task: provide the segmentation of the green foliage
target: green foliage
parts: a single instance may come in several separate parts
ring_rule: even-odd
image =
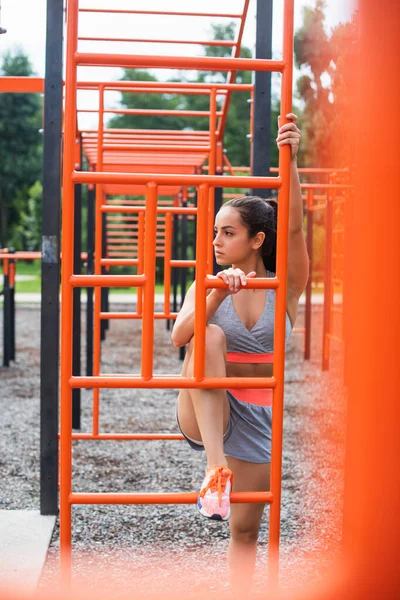
[[[234,92],[231,96],[224,138],[224,146],[231,164],[245,166],[250,164],[250,142],[248,138],[250,121],[250,106],[249,102],[250,94],[245,92]],[[151,108],[180,109],[194,111],[209,111],[209,97],[205,95],[178,95],[142,93],[138,94],[124,93],[121,98],[121,106],[128,108]],[[113,118],[107,126],[115,128],[154,129],[182,129],[207,130],[209,126],[208,119],[201,117],[174,117],[152,116],[123,115]],[[271,165],[278,166],[278,150],[276,145],[277,117],[279,113],[279,101],[274,99],[272,109],[271,156]],[[229,23],[225,25],[213,25],[212,32],[214,40],[234,40],[235,24]],[[225,72],[217,72],[199,71],[194,82],[203,83],[212,83],[225,82],[227,76]],[[122,80],[157,81],[156,77],[140,70],[126,69]],[[226,57],[231,55],[231,48],[224,46],[205,46],[205,55],[211,57]],[[237,71],[236,76],[236,83],[251,83],[252,77],[250,71]],[[251,52],[249,48],[241,47],[240,57],[251,58]],[[183,77],[169,80],[170,81],[190,81]],[[223,100],[219,99],[217,109],[221,109]]]
[[[310,73],[304,75],[297,80],[297,90],[299,97],[305,102],[302,139],[303,155],[302,166],[325,167],[332,166],[339,167],[350,166],[354,159],[353,147],[343,144],[345,129],[352,117],[351,110],[353,100],[351,91],[354,87],[354,82],[357,33],[357,12],[353,16],[353,21],[335,26],[329,38],[324,28],[324,18],[325,0],[316,0],[314,8],[305,7],[303,11],[303,24],[295,34],[294,44],[296,65],[300,67],[308,67]],[[328,75],[329,84],[323,85],[322,77]]]
[[[14,229],[11,245],[15,247],[21,247],[28,251],[39,251],[41,247],[41,234],[42,212],[42,184],[37,180],[34,185],[28,190],[28,198],[26,211],[22,213],[20,222]]]
[[[17,249],[25,249],[24,242],[24,236],[20,235],[24,217],[29,211],[29,191],[35,182],[41,178],[42,157],[42,140],[39,131],[42,121],[41,98],[36,94],[19,94],[1,93],[0,98],[0,243],[4,247],[13,242]],[[28,57],[18,50],[15,54],[7,53],[3,56],[1,75],[6,76],[29,76],[34,74]]]
[[[152,115],[123,115],[117,116],[110,120],[108,127],[115,128],[144,129],[183,129],[186,123],[185,119],[179,117]],[[176,110],[182,107],[182,96],[147,93],[122,93],[121,98],[121,103],[122,107],[130,109],[155,109]],[[124,81],[141,81],[156,82],[157,78],[145,71],[134,69],[126,69],[122,79]]]

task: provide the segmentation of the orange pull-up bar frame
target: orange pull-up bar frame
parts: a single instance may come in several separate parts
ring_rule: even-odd
[[[75,172],[74,163],[76,130],[77,65],[99,65],[219,70],[233,71],[239,69],[278,71],[282,73],[282,121],[286,122],[285,115],[291,111],[292,87],[293,22],[293,0],[285,0],[284,48],[282,61],[230,58],[192,58],[91,54],[77,52],[78,0],[68,0],[65,136],[65,150],[63,180],[64,199],[63,212],[62,326],[61,363],[61,425],[60,442],[61,452],[60,509],[61,533],[60,537],[63,575],[69,579],[71,563],[71,508],[74,503],[196,502],[197,494],[180,495],[152,494],[76,494],[72,492],[72,460],[71,411],[72,387],[134,387],[223,388],[230,387],[273,388],[274,406],[272,445],[271,491],[232,494],[232,502],[271,502],[271,517],[269,543],[269,572],[272,582],[277,580],[280,518],[285,330],[288,216],[289,212],[290,150],[284,146],[280,148],[279,177],[272,178],[242,177],[220,177],[213,175],[183,175],[94,172]],[[209,210],[213,187],[278,188],[280,207],[278,223],[277,276],[273,279],[258,279],[248,284],[250,288],[276,288],[275,349],[274,378],[267,378],[205,378],[205,360],[204,334],[206,325],[206,288],[225,285],[218,280],[206,276],[211,235],[204,235],[210,224]],[[195,366],[193,378],[153,375],[153,345],[156,223],[158,185],[175,185],[183,186],[199,186],[197,235],[196,278]],[[146,186],[145,260],[142,273],[132,276],[90,275],[73,275],[73,197],[74,183],[98,183],[96,190],[96,214],[101,212],[102,198],[101,183],[138,183]],[[77,286],[95,286],[98,293],[101,286],[142,286],[144,296],[143,309],[142,372],[140,377],[95,374],[92,378],[72,377],[72,318],[73,288]],[[100,118],[98,135],[99,145],[103,143],[104,127]],[[101,249],[96,244],[96,261],[101,261]],[[97,164],[98,171],[102,171],[102,164]]]

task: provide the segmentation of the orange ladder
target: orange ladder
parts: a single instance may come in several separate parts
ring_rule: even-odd
[[[277,581],[280,525],[284,367],[286,303],[286,288],[290,166],[290,148],[284,146],[280,149],[279,172],[278,177],[220,177],[213,175],[183,175],[156,173],[104,172],[100,163],[93,171],[75,171],[77,67],[87,65],[110,65],[124,67],[140,66],[162,68],[221,70],[231,73],[241,69],[280,72],[282,76],[281,117],[291,112],[292,92],[293,28],[293,0],[285,0],[283,56],[281,60],[199,57],[186,57],[96,54],[78,52],[78,0],[69,0],[67,23],[66,84],[64,163],[63,178],[62,261],[61,368],[60,495],[60,542],[63,577],[69,580],[71,568],[71,509],[74,504],[101,504],[196,503],[197,492],[172,494],[150,493],[75,493],[72,489],[72,442],[71,419],[72,389],[77,388],[221,388],[273,388],[273,403],[271,491],[232,493],[232,502],[258,502],[271,503],[269,545],[269,572],[271,584]],[[276,290],[275,346],[274,377],[252,378],[205,378],[205,367],[206,289],[225,286],[223,282],[210,276],[212,249],[213,192],[215,187],[278,189],[280,206],[278,222],[277,265],[275,278],[259,278],[248,283],[248,287],[261,289],[272,288]],[[196,268],[195,364],[193,377],[153,374],[153,347],[155,268],[158,188],[165,185],[182,187],[193,186],[198,188]],[[144,263],[142,272],[135,275],[75,275],[73,271],[73,191],[76,183],[97,184],[97,206],[102,206],[102,184],[143,185],[146,190]],[[72,323],[73,291],[75,287],[119,287],[137,287],[143,289],[142,372],[136,376],[97,373],[92,377],[73,377],[72,372]],[[97,261],[101,259],[101,248],[96,246]],[[103,128],[100,120],[99,136]]]

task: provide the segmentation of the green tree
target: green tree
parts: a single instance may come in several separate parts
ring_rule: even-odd
[[[340,167],[349,166],[352,161],[351,152],[348,147],[339,147],[344,138],[341,134],[344,126],[348,126],[349,111],[353,101],[351,91],[354,87],[354,78],[355,74],[354,63],[357,45],[357,13],[354,14],[351,22],[340,24],[333,29],[329,37],[324,27],[326,0],[316,0],[314,8],[308,7],[303,8],[303,25],[295,32],[294,47],[297,68],[307,67],[310,72],[301,76],[297,81],[297,91],[305,105],[303,119],[303,166],[327,167],[331,166]],[[325,74],[328,82],[324,86],[322,79]],[[331,164],[334,159],[336,164]]]
[[[11,246],[19,248],[21,247],[28,251],[39,251],[41,244],[42,205],[42,197],[43,191],[41,181],[36,181],[32,187],[28,190],[28,199],[26,209],[22,214],[20,224],[14,230],[11,240]]]
[[[228,158],[233,165],[250,165],[250,142],[248,138],[250,119],[250,93],[244,92],[233,92],[231,98],[225,130],[224,145]],[[153,108],[182,109],[194,111],[209,111],[209,97],[205,95],[136,94],[124,93],[121,98],[121,106],[129,108]],[[200,117],[177,117],[122,115],[110,120],[109,127],[126,128],[167,129],[182,129],[207,130],[209,126],[208,119]],[[279,100],[275,97],[272,104],[271,165],[278,165],[278,153],[275,140],[277,128],[277,117],[279,113]],[[232,40],[235,36],[235,23],[229,23],[225,25],[213,25],[212,30],[212,39],[217,40]],[[227,74],[222,72],[199,71],[194,82],[201,83],[221,83],[226,81]],[[156,77],[146,72],[138,70],[126,69],[122,80],[158,81]],[[231,48],[224,46],[205,46],[205,55],[211,57],[225,57],[231,55]],[[236,83],[251,83],[251,71],[237,71],[236,76]],[[241,47],[240,57],[251,58],[251,52],[249,48]],[[169,81],[189,81],[185,76]],[[217,105],[220,110],[222,105],[220,98]]]
[[[0,98],[0,240],[2,247],[6,247],[11,239],[20,240],[18,248],[23,249],[21,238],[16,233],[21,226],[23,215],[27,212],[29,199],[29,189],[41,176],[41,168],[42,140],[39,131],[42,121],[41,98],[36,94],[19,94],[1,93]],[[28,57],[19,50],[13,54],[9,52],[4,55],[1,70],[1,76],[30,76],[34,74]]]
[[[107,126],[111,128],[146,129],[183,129],[187,123],[185,119],[179,116],[145,115],[139,115],[130,114],[126,115],[119,115],[111,119]],[[183,102],[182,96],[154,93],[134,93],[126,92],[121,94],[121,107],[129,109],[156,109],[175,110],[183,108],[182,102]],[[121,81],[137,81],[156,82],[158,81],[156,77],[145,71],[134,69],[126,69]]]

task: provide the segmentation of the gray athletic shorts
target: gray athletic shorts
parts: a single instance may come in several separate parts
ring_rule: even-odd
[[[271,459],[272,408],[271,406],[263,406],[251,404],[237,399],[228,389],[227,394],[230,405],[230,418],[227,430],[224,436],[224,454],[244,461],[258,463],[269,463]],[[185,435],[180,426],[178,418],[177,419],[179,428],[185,438],[191,447],[195,450],[200,451],[204,451],[204,445],[200,442],[192,439]]]

